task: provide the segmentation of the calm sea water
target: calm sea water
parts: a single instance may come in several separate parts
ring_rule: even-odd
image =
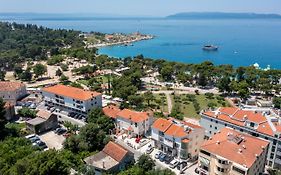
[[[96,31],[109,33],[116,32],[130,33],[138,31],[142,33],[151,34],[157,37],[152,40],[135,43],[134,46],[118,46],[101,48],[98,52],[116,57],[134,56],[142,53],[145,57],[158,58],[188,63],[199,63],[206,60],[212,61],[216,64],[232,64],[235,66],[246,66],[257,63],[262,67],[269,65],[273,68],[281,68],[281,20],[272,19],[254,20],[187,20],[139,19],[109,19],[105,20],[99,19],[94,20],[13,20],[20,23],[31,23],[41,25],[52,28],[62,28],[79,30],[84,31]],[[206,52],[202,50],[202,46],[206,44],[212,44],[220,46],[218,52]]]

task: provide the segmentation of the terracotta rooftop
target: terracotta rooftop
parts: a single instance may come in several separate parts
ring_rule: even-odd
[[[0,82],[0,91],[14,91],[26,85],[22,84],[24,83],[17,82],[1,81]]]
[[[146,112],[139,112],[127,109],[124,109],[120,111],[117,115],[118,117],[126,119],[137,123],[142,122],[148,119],[149,118],[149,114]]]
[[[120,162],[126,155],[129,151],[124,148],[118,144],[114,142],[110,141],[104,148],[102,151],[106,154],[108,155],[118,162]]]
[[[44,88],[41,90],[47,92],[62,96],[69,97],[75,99],[85,101],[83,100],[88,100],[94,97],[101,95],[102,94],[97,92],[85,90],[78,88],[62,85],[61,84],[53,86]]]
[[[239,164],[248,168],[250,168],[256,160],[256,156],[260,156],[267,147],[269,143],[268,141],[257,138],[247,134],[243,134],[229,128],[223,128],[220,132],[212,136],[212,138],[207,141],[205,141],[201,147],[201,149],[206,151],[214,155],[220,156],[226,159]]]
[[[48,112],[50,111],[43,110],[39,110],[36,115],[38,115],[36,116],[47,120],[48,119],[49,119],[52,114],[53,113]]]
[[[121,111],[118,107],[113,105],[110,105],[105,107],[104,106],[103,111],[105,115],[110,117],[111,118],[115,119],[116,118],[118,113]]]
[[[274,135],[274,132],[267,120],[265,116],[264,117],[262,113],[257,113],[253,111],[241,110],[243,109],[232,107],[223,107],[218,109],[218,111],[209,111],[202,113],[205,115],[209,117],[218,119],[235,125],[242,126],[244,127],[246,121],[256,123],[257,127],[255,130],[261,133],[272,136]],[[279,128],[279,125],[274,127]]]
[[[192,124],[188,122],[176,120],[172,118],[167,119],[161,118],[159,118],[153,123],[152,128],[156,129],[163,132],[168,135],[175,137],[182,138],[187,136],[191,131],[192,130],[186,130],[185,126],[193,129],[199,128],[201,129],[202,127]]]

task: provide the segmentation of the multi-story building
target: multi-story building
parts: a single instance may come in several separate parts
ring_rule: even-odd
[[[206,129],[205,134],[206,137],[210,137],[214,134],[220,130],[225,127],[230,127],[238,131],[250,134],[250,135],[264,139],[270,142],[268,154],[267,159],[267,165],[274,168],[281,168],[281,119],[275,114],[271,114],[261,113],[256,111],[244,110],[239,108],[231,107],[222,107],[212,111],[202,111],[201,116],[200,125]]]
[[[146,135],[150,130],[150,128],[153,122],[153,114],[149,112],[141,112],[135,111],[128,109],[124,109],[122,110],[115,106],[111,105],[110,106],[104,107],[103,110],[104,114],[113,119],[114,119],[117,131],[118,132],[124,132],[128,134],[128,135],[132,137]]]
[[[209,140],[203,143],[200,149],[198,165],[200,174],[203,175],[258,175],[263,173],[265,167],[268,148],[269,142],[263,139],[258,138],[247,134],[238,132],[231,128],[226,127],[228,128],[224,128],[211,137],[210,136]]]
[[[176,120],[172,118],[168,119],[158,118],[153,124],[151,130],[151,136],[154,142],[155,147],[159,148],[161,150],[166,153],[176,157],[180,159],[188,159],[195,160],[198,156],[199,151],[200,147],[204,140],[204,134],[205,130],[202,127],[183,121]]]
[[[18,82],[16,82],[0,81],[0,97],[6,102],[10,102],[16,104],[16,101],[26,96],[27,94],[26,86],[22,83]]]
[[[56,86],[47,87],[42,89],[42,95],[44,96],[44,100],[46,105],[53,106],[66,111],[70,112],[74,112],[86,115],[92,108],[101,108],[102,106],[102,95],[101,93],[85,90],[78,88],[62,85],[54,85]]]
[[[153,121],[153,119],[152,114],[151,114],[148,112],[139,112],[127,109],[123,109],[117,114],[116,123],[118,129],[128,131],[129,135],[134,136],[139,136],[147,134],[150,130],[150,127]]]

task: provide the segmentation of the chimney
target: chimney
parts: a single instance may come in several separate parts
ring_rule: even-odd
[[[239,153],[241,154],[242,153],[242,149],[239,149],[238,152]]]
[[[246,146],[244,145],[242,145],[243,149],[246,149]]]
[[[216,144],[220,144],[220,141],[217,141]]]

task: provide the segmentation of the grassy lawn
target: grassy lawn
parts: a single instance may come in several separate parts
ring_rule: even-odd
[[[190,101],[190,100],[186,94],[182,94],[180,95],[176,95],[176,97],[173,95],[171,96],[173,105],[174,106],[176,102],[179,104],[181,113],[183,113],[184,117],[191,118],[200,119],[200,115],[196,112],[194,105],[194,102]],[[218,96],[214,95],[213,98],[207,98],[207,96],[203,94],[199,94],[201,95],[194,95],[195,99],[199,105],[200,109],[201,112],[201,110],[209,108],[208,103],[210,106],[210,104],[214,106],[215,107],[225,106],[229,106],[228,102]],[[176,99],[178,100],[175,100]],[[218,100],[219,99],[221,100]]]
[[[165,94],[153,94],[154,98],[155,98],[154,100],[150,102],[150,107],[153,109],[164,112],[168,112],[167,99]],[[144,101],[144,105],[146,106],[148,105],[146,101]]]

